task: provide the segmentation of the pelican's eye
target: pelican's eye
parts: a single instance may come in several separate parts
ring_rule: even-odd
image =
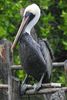
[[[36,16],[34,14],[30,12],[26,12],[25,17],[25,18],[29,17],[29,21],[27,22],[29,22]]]

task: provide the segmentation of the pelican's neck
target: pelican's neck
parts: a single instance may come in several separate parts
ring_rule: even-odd
[[[31,30],[35,25],[38,21],[40,16],[41,15],[36,15],[33,20],[29,23],[25,29],[24,33],[25,32],[28,32],[26,33],[30,34]]]

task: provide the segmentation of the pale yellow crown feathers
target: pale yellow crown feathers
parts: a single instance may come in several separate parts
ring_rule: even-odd
[[[32,4],[27,7],[26,8],[24,12],[23,16],[27,13],[25,12],[30,12],[34,14],[34,15],[39,14],[40,16],[40,10],[39,6],[35,4]]]

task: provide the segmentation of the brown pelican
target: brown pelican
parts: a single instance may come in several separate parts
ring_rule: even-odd
[[[13,52],[13,49],[15,46],[17,42],[19,42],[20,48],[20,55],[21,61],[23,68],[26,72],[27,74],[24,81],[22,82],[21,87],[21,91],[26,90],[26,87],[22,85],[27,84],[28,76],[30,75],[34,77],[38,82],[38,84],[37,82],[35,86],[34,84],[34,87],[35,91],[39,89],[41,86],[42,82],[49,82],[51,74],[52,64],[50,52],[49,47],[47,44],[49,43],[47,43],[42,40],[38,39],[37,41],[32,37],[30,32],[31,30],[38,21],[40,17],[41,14],[39,6],[35,4],[31,4],[33,5],[29,5],[25,10],[23,15],[23,19],[17,34],[12,46],[11,49]]]

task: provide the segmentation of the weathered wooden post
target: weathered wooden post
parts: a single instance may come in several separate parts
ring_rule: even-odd
[[[12,77],[12,100],[22,100],[21,96],[19,94],[19,79],[15,78],[17,79],[13,79]]]
[[[11,65],[13,65],[13,57],[10,49],[11,47],[11,42],[7,41],[9,40],[4,39],[2,40],[0,40],[0,79],[2,82],[0,85],[0,100],[21,100],[21,97],[19,95],[19,88],[18,84],[19,86],[19,81],[17,82],[16,80],[12,79],[12,74]]]
[[[10,65],[12,64],[12,56],[10,52],[11,41],[10,43],[8,40],[4,39],[2,40],[0,40],[0,70],[1,74],[0,72],[0,77],[2,81],[3,84],[7,84],[7,90],[6,92],[6,88],[2,88],[0,92],[2,92],[2,96],[0,93],[0,100],[11,100],[11,82],[12,84],[11,80],[10,76],[11,77]]]

